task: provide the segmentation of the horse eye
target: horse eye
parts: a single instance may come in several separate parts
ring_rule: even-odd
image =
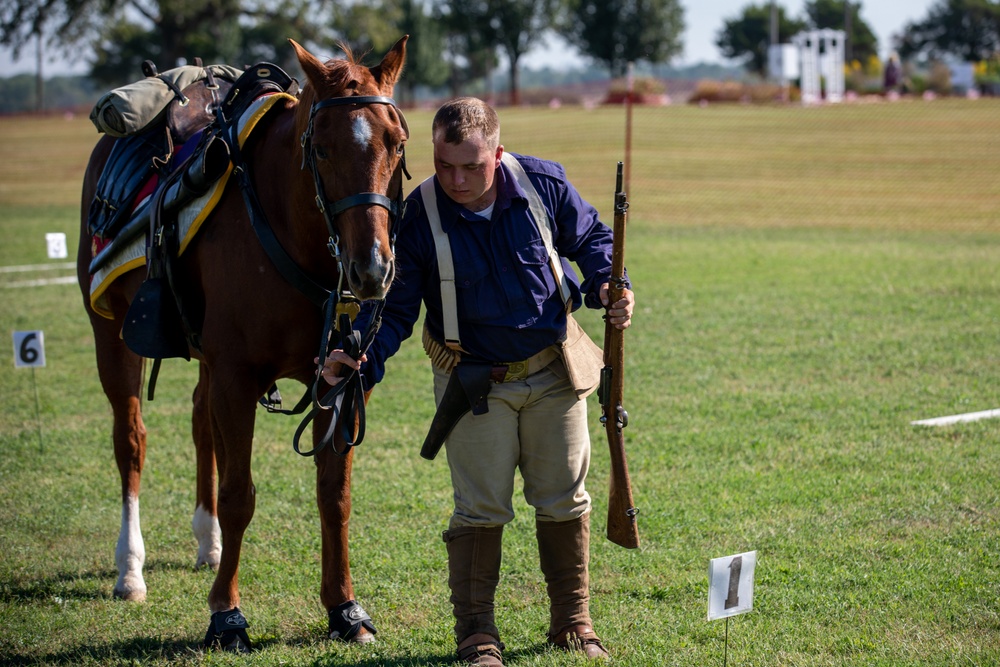
[[[313,150],[316,157],[323,160],[327,159],[328,156],[327,153],[323,147],[318,145],[314,145]]]
[[[398,155],[402,155],[404,153],[405,147],[405,143],[401,143],[397,146],[396,151],[397,156]]]

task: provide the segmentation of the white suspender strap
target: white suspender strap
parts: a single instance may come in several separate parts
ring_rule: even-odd
[[[453,350],[462,351],[459,333],[454,265],[448,234],[443,230],[437,204],[433,175],[424,180],[419,187],[435,245],[440,277],[443,325],[446,346]],[[562,300],[568,309],[572,307],[570,287],[559,256],[554,246],[552,225],[540,197],[519,162],[511,154],[504,152],[501,160],[513,174],[528,198],[530,211],[541,236]]]
[[[562,266],[562,262],[554,246],[552,225],[540,197],[528,177],[522,166],[513,155],[505,152],[501,156],[502,161],[513,174],[528,198],[530,211],[538,229],[547,253],[550,265],[556,280],[561,298],[567,308],[571,307],[571,295],[569,283]]]
[[[442,310],[445,344],[451,349],[461,351],[458,322],[454,264],[448,234],[443,230],[437,204],[434,183],[434,175],[424,180],[419,187],[435,245],[439,272],[441,281],[441,292]]]

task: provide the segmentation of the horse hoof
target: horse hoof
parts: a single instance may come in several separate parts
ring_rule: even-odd
[[[245,618],[237,607],[231,610],[213,613],[204,642],[205,648],[234,653],[246,654],[251,652],[252,645],[246,631],[249,626]]]
[[[215,573],[218,569],[220,564],[220,559],[205,558],[199,557],[196,561],[195,570],[200,570],[204,568],[208,568]]]
[[[363,628],[355,636],[348,641],[354,644],[363,645],[371,644],[376,642],[376,636]]]
[[[350,600],[328,611],[329,618],[328,637],[332,640],[339,640],[344,642],[364,645],[375,641],[375,635],[377,631],[370,617],[360,605],[354,600]]]
[[[144,602],[146,599],[146,588],[132,588],[120,589],[116,587],[113,592],[113,597],[129,602]]]

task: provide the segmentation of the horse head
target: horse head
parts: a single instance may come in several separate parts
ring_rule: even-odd
[[[308,165],[315,179],[318,203],[325,217],[335,253],[341,258],[341,279],[355,296],[361,299],[380,299],[385,297],[394,275],[393,242],[397,218],[402,214],[402,175],[405,170],[404,150],[408,132],[405,120],[391,97],[405,60],[405,45],[408,37],[404,36],[390,50],[377,66],[367,67],[357,62],[348,48],[343,47],[347,58],[322,62],[295,42],[290,40],[309,83],[303,90],[296,119],[296,130],[302,138],[303,166]]]

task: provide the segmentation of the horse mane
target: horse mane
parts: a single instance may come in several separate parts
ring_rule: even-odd
[[[303,91],[304,95],[308,90],[314,98],[310,102],[314,101],[318,90],[337,92],[353,88],[364,82],[364,75],[368,73],[368,68],[361,62],[366,54],[357,57],[350,45],[342,41],[337,41],[337,46],[344,54],[344,58],[333,58],[324,62],[325,69],[322,81],[311,81],[312,86],[307,86]]]

